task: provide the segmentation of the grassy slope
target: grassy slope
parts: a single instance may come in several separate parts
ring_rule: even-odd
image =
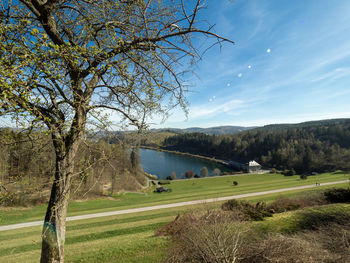
[[[153,211],[124,215],[69,222],[67,224],[66,253],[66,262],[120,262],[124,263],[133,262],[145,263],[150,262],[160,262],[164,254],[167,244],[167,238],[154,236],[154,230],[170,221],[174,219],[177,214],[185,212],[190,209],[205,209],[209,207],[214,207],[218,204],[212,204],[205,206],[202,205]],[[40,227],[31,227],[29,228],[0,232],[0,262],[38,262],[40,255]],[[280,232],[287,233],[297,231],[296,224],[299,218],[297,212],[286,212],[288,213],[278,214],[271,218],[267,218],[265,221],[253,223],[259,230],[274,233]],[[332,205],[321,208],[327,211],[332,210],[336,211],[343,210],[350,212],[350,204],[346,205]],[[293,195],[302,195],[309,194],[311,190],[293,193]],[[272,199],[272,196],[268,196],[266,200]],[[312,192],[320,190],[312,190]]]
[[[128,194],[115,196],[115,199],[100,199],[81,202],[70,202],[68,213],[69,216],[76,215],[141,207],[170,203],[211,198],[270,190],[289,187],[314,184],[317,182],[327,182],[345,180],[349,178],[349,174],[339,173],[331,173],[311,176],[306,180],[300,180],[298,176],[287,176],[271,174],[214,177],[186,180],[177,180],[172,182],[168,187],[172,188],[173,192],[159,194],[151,192],[143,194]],[[4,209],[0,210],[0,225],[25,222],[43,219],[46,205],[42,205],[28,209]],[[238,181],[238,186],[232,186],[232,181]]]

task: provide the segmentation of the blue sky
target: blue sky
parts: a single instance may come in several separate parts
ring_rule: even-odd
[[[221,50],[216,47],[212,48],[194,68],[199,78],[191,78],[191,92],[186,96],[190,102],[188,120],[180,109],[175,110],[166,122],[152,127],[177,127],[181,128],[197,126],[204,127],[227,125],[257,126],[275,123],[292,123],[313,120],[350,117],[350,4],[349,0],[317,0],[299,1],[277,0],[207,0],[208,7],[201,16],[215,25],[215,32],[234,41],[235,45],[225,44]]]
[[[172,127],[182,128],[191,127],[209,127],[223,125],[258,126],[276,123],[294,123],[312,120],[350,117],[350,0],[309,0],[305,1],[275,0],[207,0],[208,8],[201,13],[201,19],[205,19],[215,26],[215,32],[234,41],[236,45],[224,44],[222,49],[215,47],[209,50],[198,64],[194,67],[197,77],[190,77],[191,91],[187,96],[189,103],[189,114],[187,120],[181,109],[175,109],[163,124],[158,117],[152,120],[151,128]],[[9,125],[10,120],[3,119],[3,125]],[[112,119],[120,120],[112,115]]]

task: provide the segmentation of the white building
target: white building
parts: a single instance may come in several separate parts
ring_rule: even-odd
[[[255,172],[260,171],[261,169],[261,165],[254,160],[249,161],[245,160],[244,161],[240,160],[241,161],[228,161],[229,165],[236,169],[252,173]]]

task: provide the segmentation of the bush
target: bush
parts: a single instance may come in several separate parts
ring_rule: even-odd
[[[304,175],[300,175],[300,179],[302,180],[306,180],[308,178],[306,174],[302,174]]]
[[[271,212],[267,210],[266,205],[264,202],[257,202],[255,206],[250,203],[246,201],[241,201],[233,199],[222,204],[221,208],[225,211],[238,211],[244,214],[245,215],[247,220],[261,221],[264,217],[268,217],[273,216]]]
[[[328,250],[331,254],[332,260],[327,262],[349,262],[350,254],[350,223],[340,225],[331,223],[330,225],[320,227],[315,231],[308,231],[303,234],[303,238],[309,241],[314,243],[318,243],[323,249]]]
[[[345,211],[334,210],[330,209],[330,210],[313,209],[313,210],[302,211],[298,213],[299,220],[296,221],[297,229],[306,230],[316,230],[322,227],[326,227],[332,225],[332,224],[343,225],[349,224],[350,220],[350,213]]]
[[[293,234],[277,234],[267,233],[264,227],[260,228],[259,224],[242,222],[242,214],[236,210],[225,211],[215,210],[200,212],[193,212],[183,215],[178,215],[174,221],[157,231],[158,234],[171,236],[171,244],[168,248],[168,257],[162,262],[177,263],[191,262],[196,263],[228,262],[253,263],[270,263],[274,262],[285,263],[299,263],[303,262],[314,263],[336,263],[344,263],[349,262],[350,254],[350,213],[330,208],[326,209],[314,209],[301,212],[297,214]],[[226,206],[231,207],[244,206],[248,203],[235,200],[230,200]],[[263,203],[258,203],[256,207],[264,207]]]
[[[240,262],[245,263],[270,263],[274,262],[287,263],[302,263],[300,262],[314,263],[325,262],[324,259],[328,257],[327,251],[323,250],[320,245],[316,242],[312,242],[305,240],[301,237],[297,236],[276,235],[274,236],[270,236],[262,240],[253,243],[246,246],[239,256],[241,258]]]
[[[233,181],[233,185],[236,186],[238,185],[238,182],[237,181]]]
[[[156,230],[155,235],[158,236],[174,236],[179,235],[185,232],[190,228],[196,225],[207,224],[211,224],[214,222],[239,222],[244,220],[244,215],[238,211],[235,213],[219,210],[208,210],[204,211],[192,211],[188,213],[182,215],[178,214],[174,220],[166,225]]]
[[[185,178],[193,178],[195,174],[193,170],[188,170],[190,171],[186,171],[185,174]]]
[[[318,197],[317,200],[307,199],[295,199],[283,197],[278,197],[278,198],[267,206],[267,209],[276,213],[280,213],[295,210],[302,208],[308,207],[315,206],[320,204],[320,201]]]
[[[215,168],[212,173],[213,176],[220,176],[221,174],[221,170],[217,168]]]
[[[168,256],[164,262],[172,262],[176,263],[187,262],[199,263],[204,262],[238,262],[237,256],[241,248],[243,238],[242,237],[245,231],[244,225],[239,221],[239,217],[233,216],[234,214],[229,212],[213,210],[200,213],[193,212],[182,216],[178,216],[172,223],[158,230],[156,234],[165,233],[170,234],[172,238],[172,245],[168,250]]]
[[[331,203],[345,203],[350,202],[350,188],[346,189],[340,188],[332,188],[334,189],[330,189],[324,192],[325,200]]]
[[[207,167],[203,166],[205,167],[202,167],[200,171],[200,175],[201,177],[205,177],[208,176],[208,171]]]
[[[159,185],[163,185],[170,184],[172,183],[168,180],[159,180],[158,183]]]
[[[170,176],[167,176],[166,179],[167,180],[171,181],[172,180],[174,179]]]
[[[293,168],[290,170],[284,170],[282,173],[283,175],[288,176],[292,176],[296,174],[295,170]]]

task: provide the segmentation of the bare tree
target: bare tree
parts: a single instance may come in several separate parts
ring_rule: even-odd
[[[174,107],[179,105],[186,111],[184,79],[188,71],[184,65],[192,63],[201,56],[194,44],[199,40],[192,41],[198,34],[212,39],[209,45],[232,41],[218,36],[206,22],[198,20],[198,14],[204,6],[204,1],[198,0],[190,3],[182,1],[136,0],[125,1],[119,0],[3,0],[0,7],[0,114],[8,114],[27,125],[44,125],[46,130],[51,136],[56,156],[54,181],[43,227],[41,262],[64,262],[65,222],[72,177],[74,173],[74,160],[78,147],[91,123],[102,123],[107,119],[105,114],[113,111],[120,115],[120,122],[134,125],[140,129],[145,128],[151,114],[166,113]]]
[[[206,166],[205,166],[203,167],[202,167],[200,171],[200,175],[201,177],[205,177],[208,176],[208,170]]]

